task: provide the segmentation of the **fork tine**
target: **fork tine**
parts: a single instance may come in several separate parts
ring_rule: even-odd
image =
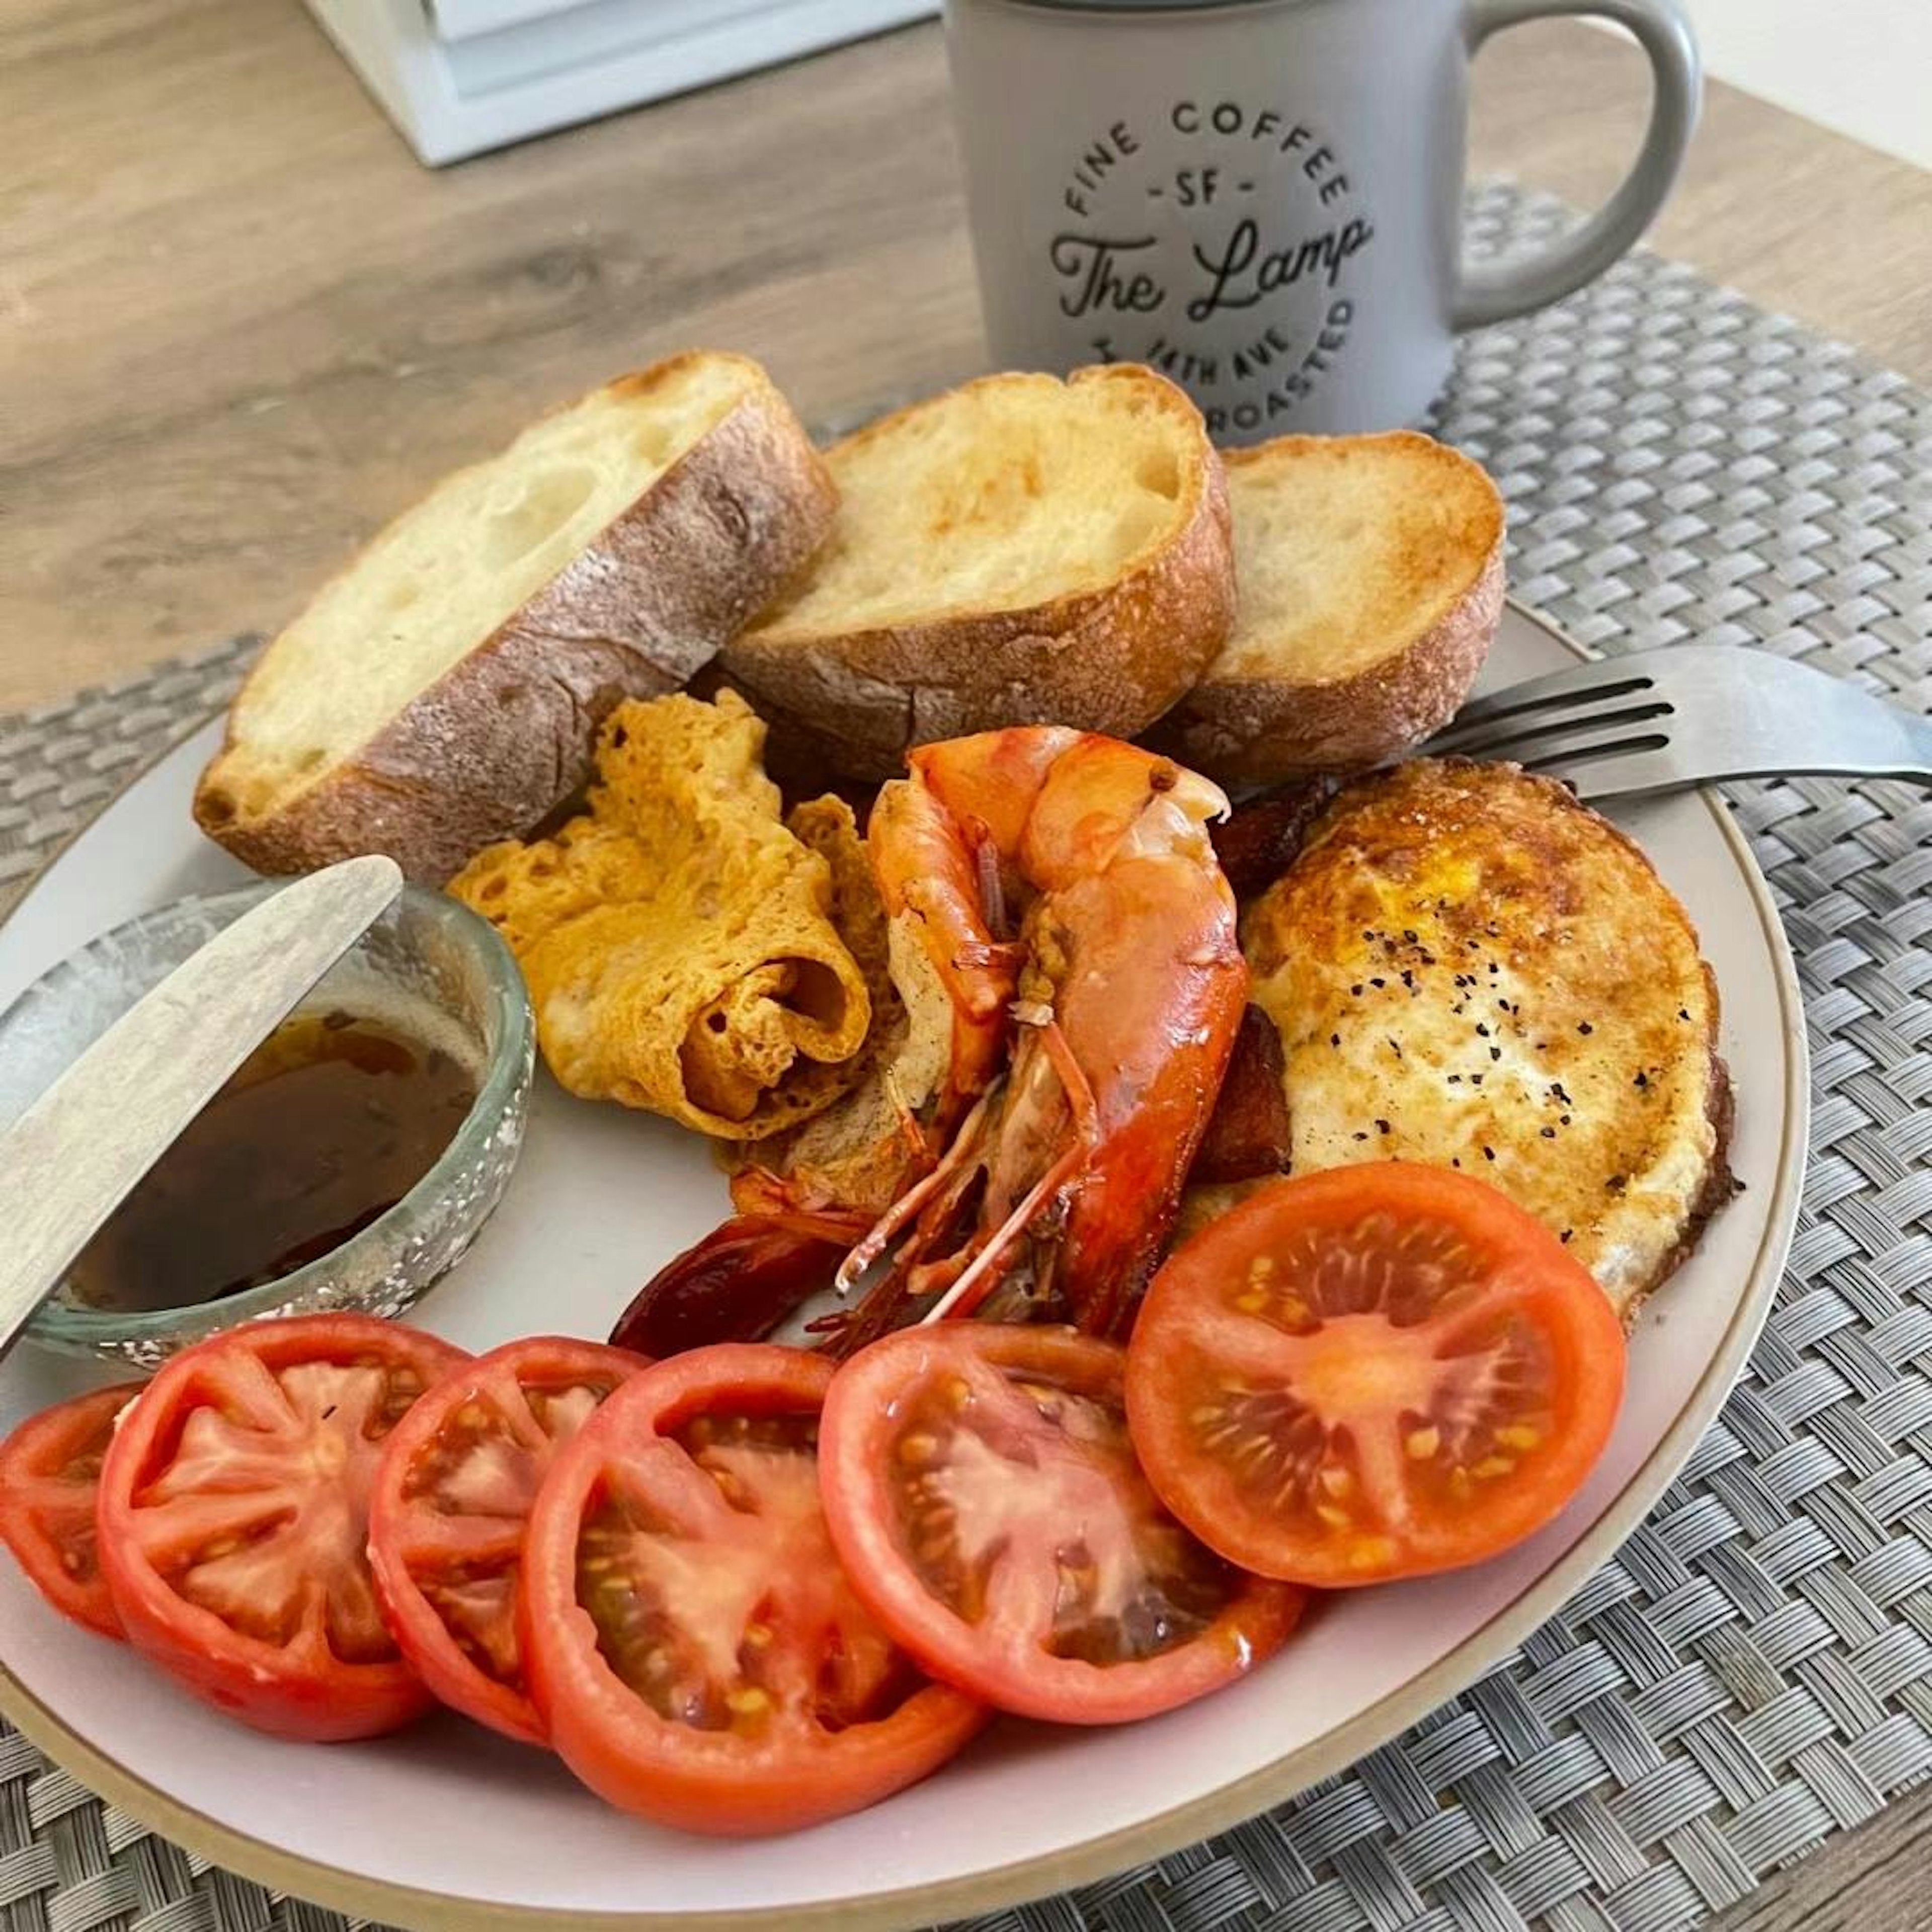
[[[1562,712],[1545,709],[1450,728],[1428,747],[1432,754],[1475,758],[1530,760],[1543,748],[1576,730],[1634,728],[1672,716],[1674,707],[1666,699],[1653,698],[1598,705],[1578,702]]]
[[[1552,732],[1534,743],[1507,754],[1529,771],[1555,771],[1563,776],[1596,761],[1664,751],[1670,742],[1668,733],[1658,722],[1626,724],[1580,721],[1573,727]]]
[[[1822,772],[1932,784],[1932,724],[1816,668],[1771,652],[1730,644],[1669,646],[1544,676],[1467,706],[1456,722],[1420,748],[1423,753],[1514,758],[1528,769],[1565,779],[1588,800],[1636,796],[1728,779]]]
[[[1572,770],[1552,770],[1546,774],[1569,783],[1580,799],[1589,803],[1685,789],[1688,779],[1679,763],[1666,748],[1636,752],[1628,755],[1603,757]]]
[[[1568,700],[1628,696],[1648,689],[1655,680],[1640,659],[1597,660],[1510,685],[1499,692],[1466,702],[1450,729],[1466,723],[1482,723],[1528,711],[1547,709]]]

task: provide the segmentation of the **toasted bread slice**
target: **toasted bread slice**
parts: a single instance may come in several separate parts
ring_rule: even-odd
[[[1226,454],[1240,595],[1234,634],[1212,666],[1156,734],[1163,748],[1224,784],[1266,784],[1312,772],[1358,770],[1392,760],[1447,724],[1462,702],[1492,643],[1502,607],[1504,507],[1493,483],[1478,464],[1423,434],[1400,431],[1360,437],[1288,436]]]
[[[392,524],[268,646],[234,702],[225,743],[200,780],[194,811],[202,829],[259,871],[296,872],[367,851],[391,854],[416,880],[440,884],[484,844],[529,830],[574,790],[586,776],[598,722],[622,698],[658,696],[682,684],[806,562],[830,527],[836,493],[805,430],[760,367],[736,355],[692,352],[620,379],[534,424],[495,459],[454,474]]]
[[[897,772],[910,745],[1018,723],[1055,722],[1125,736],[1140,732],[1195,682],[1228,634],[1234,603],[1231,538],[1221,466],[1195,406],[1174,384],[1142,367],[1119,365],[1079,370],[1064,381],[1042,374],[991,376],[886,416],[826,452],[842,500],[832,538],[797,593],[721,653],[718,669],[773,722],[775,739],[803,739],[826,774],[881,778]]]
[[[1389,1157],[1448,1165],[1491,1182],[1556,1232],[1628,1322],[1641,1300],[1688,1254],[1707,1218],[1729,1196],[1730,1082],[1718,1050],[1718,994],[1689,917],[1638,848],[1556,782],[1508,766],[1421,760],[1345,788],[1312,827],[1299,857],[1246,914],[1242,932],[1258,1003],[1281,1032],[1294,1172]]]

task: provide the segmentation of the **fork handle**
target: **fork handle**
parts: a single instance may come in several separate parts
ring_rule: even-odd
[[[1893,778],[1922,784],[1932,784],[1932,721],[1882,700],[1858,707],[1853,728],[1843,731],[1829,760],[1820,764],[1786,764],[1780,768],[1784,772]],[[1843,729],[1834,720],[1834,735]]]
[[[1566,774],[1585,801],[1648,796],[1706,784],[1737,781],[1816,776],[1893,780],[1932,787],[1932,722],[1876,701],[1858,710],[1854,719],[1834,718],[1832,722],[1832,748],[1816,757],[1738,756],[1688,770],[1669,768],[1666,754],[1646,754],[1580,765]]]
[[[1888,779],[1932,786],[1932,761],[1918,761],[1908,764],[1890,764],[1882,762],[1856,761],[1842,756],[1826,761],[1812,763],[1743,765],[1682,780],[1684,786],[1750,780],[1769,780],[1804,776],[1825,776],[1872,780]]]

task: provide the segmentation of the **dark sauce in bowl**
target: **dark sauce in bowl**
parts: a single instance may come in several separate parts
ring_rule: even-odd
[[[476,1072],[446,1050],[374,1018],[337,1010],[293,1015],[250,1055],[89,1242],[68,1273],[65,1294],[76,1305],[118,1312],[149,1312],[204,1304],[281,1277],[331,1252],[403,1198],[428,1172],[456,1135],[478,1094]]]

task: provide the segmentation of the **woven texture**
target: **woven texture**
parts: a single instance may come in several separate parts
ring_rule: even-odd
[[[1693,1924],[1932,1772],[1932,802],[1902,786],[1806,779],[1736,788],[1734,802],[1781,906],[1807,992],[1816,1086],[1810,1167],[1792,1263],[1764,1337],[1721,1417],[1643,1528],[1522,1650],[1406,1736],[1290,1804],[1209,1843],[1078,1892],[973,1922],[979,1932],[1661,1932]],[[1932,700],[1932,398],[1664,262],[1640,255],[1570,303],[1468,343],[1438,427],[1490,466],[1510,504],[1513,591],[1588,644],[1611,651],[1695,638],[1750,643],[1826,666],[1923,710]],[[345,1922],[196,1864],[101,1804],[0,1728],[0,1931],[338,1932]],[[242,640],[209,658],[0,726],[0,897],[184,723],[225,698],[249,646]],[[1546,240],[1565,218],[1553,203],[1494,187],[1473,199],[1476,247],[1486,252]]]

